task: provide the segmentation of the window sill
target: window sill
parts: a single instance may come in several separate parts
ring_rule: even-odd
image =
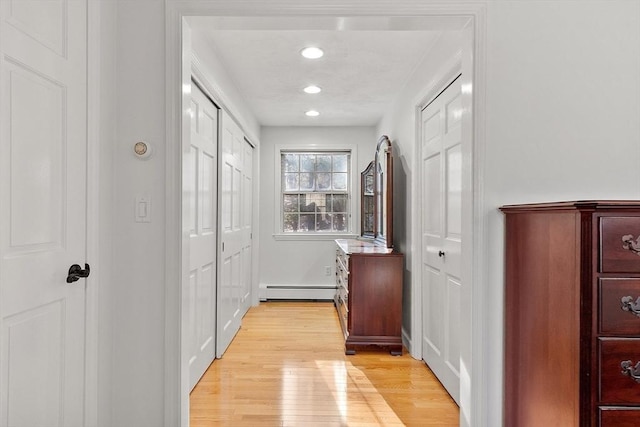
[[[339,239],[353,239],[359,237],[359,235],[346,233],[316,233],[312,234],[306,233],[278,233],[273,235],[274,240],[281,241],[323,241]]]

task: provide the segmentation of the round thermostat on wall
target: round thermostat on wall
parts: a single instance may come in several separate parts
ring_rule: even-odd
[[[151,155],[151,148],[150,144],[147,143],[142,141],[135,142],[134,149],[135,156],[141,159],[148,159]]]

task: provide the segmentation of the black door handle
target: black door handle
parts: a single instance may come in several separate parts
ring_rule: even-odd
[[[85,269],[83,269],[77,264],[72,265],[69,269],[68,275],[66,281],[68,283],[72,283],[82,278],[87,278],[90,274],[90,265],[85,263]]]
[[[439,251],[438,254],[439,257],[443,257],[445,256],[445,252],[443,251]]]

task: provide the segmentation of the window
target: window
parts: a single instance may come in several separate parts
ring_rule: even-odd
[[[283,233],[347,233],[350,229],[350,171],[351,151],[315,152],[281,151],[281,201],[280,205],[282,216],[281,229]]]

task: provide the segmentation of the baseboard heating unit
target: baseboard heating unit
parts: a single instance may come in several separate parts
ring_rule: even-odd
[[[261,301],[274,300],[332,300],[335,294],[336,288],[335,284],[327,285],[290,285],[268,284],[260,284],[259,293],[259,297]]]

